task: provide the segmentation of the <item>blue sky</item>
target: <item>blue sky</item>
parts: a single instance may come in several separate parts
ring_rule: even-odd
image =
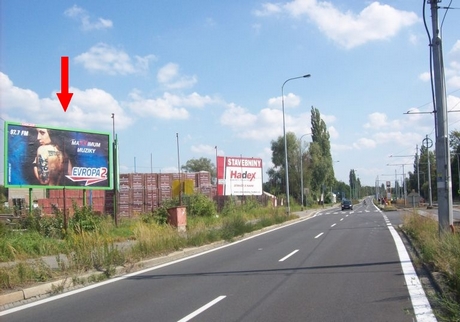
[[[150,172],[151,160],[155,172],[177,172],[176,134],[178,132],[181,164],[192,158],[205,157],[215,161],[216,145],[219,155],[261,157],[267,170],[271,165],[271,141],[282,135],[281,87],[286,79],[311,73],[311,78],[290,81],[284,86],[286,121],[286,131],[295,132],[298,137],[310,132],[310,113],[312,105],[319,110],[329,130],[336,178],[347,183],[350,169],[354,169],[363,184],[373,186],[377,177],[381,180],[394,180],[394,174],[402,174],[402,166],[389,164],[406,164],[405,172],[412,170],[413,157],[399,157],[414,154],[426,135],[434,140],[434,116],[430,114],[404,114],[408,111],[432,112],[429,66],[428,38],[422,20],[422,0],[372,2],[355,0],[339,1],[301,0],[275,2],[250,0],[220,1],[139,0],[107,2],[99,1],[50,1],[1,0],[0,7],[0,116],[3,120],[112,132],[111,114],[115,112],[115,127],[120,143],[120,170],[127,172]],[[460,10],[448,10],[442,29],[448,110],[460,110]],[[60,56],[70,56],[70,90],[74,95],[67,112],[63,111],[56,96],[60,89]],[[459,129],[460,113],[449,113],[449,130]],[[453,0],[450,6],[460,8],[460,2]],[[430,13],[427,7],[426,16],[431,30]],[[448,6],[450,1],[443,0],[439,5]],[[439,10],[440,21],[446,10]],[[3,157],[0,176],[3,181]],[[307,134],[303,139],[307,143],[310,139]],[[3,154],[3,134],[0,141]]]

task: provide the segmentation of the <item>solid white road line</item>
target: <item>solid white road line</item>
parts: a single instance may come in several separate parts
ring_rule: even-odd
[[[177,322],[186,322],[190,320],[206,310],[225,298],[227,297],[223,295],[218,297],[217,298],[205,305],[193,312],[188,315]]]
[[[401,238],[389,221],[386,215],[383,215],[387,224],[389,230],[395,242],[398,253],[403,271],[406,283],[413,307],[416,320],[420,322],[427,322],[438,321],[433,313],[431,306],[427,298],[420,281],[416,273],[403,242]]]
[[[293,255],[300,250],[297,250],[299,249],[295,250],[286,256],[280,259],[279,262],[282,262]]]

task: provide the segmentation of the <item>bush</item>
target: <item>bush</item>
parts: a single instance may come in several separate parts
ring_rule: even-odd
[[[179,205],[179,202],[177,198],[174,199],[166,200],[160,207],[155,209],[154,211],[149,213],[145,213],[141,215],[141,219],[144,223],[151,224],[156,224],[163,225],[167,223],[168,221],[169,214],[168,213],[168,209],[171,208],[175,207]]]
[[[225,218],[223,223],[221,235],[224,240],[230,241],[235,237],[243,235],[248,232],[252,231],[251,224],[247,224],[243,217],[241,215],[237,215],[227,218]]]
[[[4,237],[8,234],[9,230],[6,225],[3,221],[0,221],[0,237]]]
[[[77,233],[93,231],[97,230],[102,220],[102,217],[94,213],[91,208],[87,206],[79,207],[74,203],[73,205],[74,215],[70,218],[68,228],[72,230]]]
[[[201,194],[190,195],[184,196],[183,200],[184,204],[187,208],[187,216],[193,217],[196,216],[208,217],[215,216],[217,212],[216,209],[215,203],[207,197]]]
[[[42,217],[39,222],[39,233],[45,237],[51,238],[60,239],[64,238],[65,233],[64,229],[63,218],[63,214],[55,214],[57,215]]]
[[[20,219],[20,225],[22,229],[26,229],[36,231],[40,231],[40,217],[41,213],[38,209],[34,209],[33,211]]]
[[[237,198],[235,197],[231,197],[227,200],[226,200],[223,208],[221,212],[222,216],[227,217],[227,216],[231,216],[237,214],[238,212]]]

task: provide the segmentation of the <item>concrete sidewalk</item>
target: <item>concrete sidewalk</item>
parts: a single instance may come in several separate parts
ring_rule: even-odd
[[[0,311],[6,310],[15,307],[57,294],[75,289],[84,287],[98,280],[98,276],[106,274],[104,272],[95,270],[76,276],[71,276],[53,281],[44,283],[38,283],[30,287],[20,289],[6,293],[0,295]],[[136,263],[129,266],[121,266],[115,268],[115,272],[111,277],[121,276],[142,269],[159,265],[209,250],[227,243],[226,241],[221,241],[211,244],[198,247],[188,248],[165,255]],[[29,260],[28,262],[33,263],[40,261],[53,270],[57,270],[64,265],[68,265],[68,259],[66,255],[60,254],[61,255],[44,256],[36,260]],[[316,209],[307,209],[303,211],[291,212],[299,217],[294,220],[299,220],[312,217],[317,213],[328,208],[320,208]],[[136,241],[129,241],[115,244],[121,249],[126,249],[131,247]],[[16,262],[10,262],[6,263],[0,263],[0,267],[10,267],[17,264]],[[246,237],[251,234],[256,234],[261,231],[256,231],[241,237]],[[269,230],[275,226],[266,227],[262,231]],[[282,225],[293,221],[288,221],[277,226]],[[337,208],[335,206],[329,208]]]

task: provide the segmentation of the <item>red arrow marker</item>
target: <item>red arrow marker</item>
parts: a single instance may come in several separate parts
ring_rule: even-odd
[[[69,93],[69,60],[67,56],[62,56],[61,59],[61,91],[60,93],[56,93],[63,108],[66,113],[67,108],[73,95],[73,93]]]

